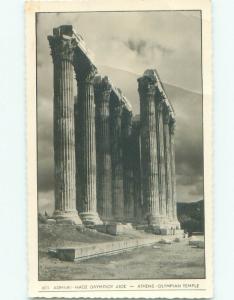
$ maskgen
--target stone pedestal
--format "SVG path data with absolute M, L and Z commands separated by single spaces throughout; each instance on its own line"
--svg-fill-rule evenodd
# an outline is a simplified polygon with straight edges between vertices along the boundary
M 75 69 L 78 86 L 78 105 L 80 120 L 79 124 L 81 125 L 79 137 L 80 137 L 79 145 L 80 155 L 78 153 L 79 179 L 79 201 L 81 209 L 80 214 L 79 214 L 82 220 L 85 225 L 100 224 L 102 223 L 97 212 L 96 183 L 96 147 L 95 124 L 95 113 L 94 90 L 93 84 L 96 73 L 96 68 L 88 62 L 78 56 L 82 55 L 78 52 L 76 55 L 74 62 Z
M 52 53 L 54 68 L 54 153 L 55 175 L 55 207 L 54 218 L 60 221 L 65 220 L 69 220 L 76 224 L 81 224 L 76 207 L 75 157 L 75 146 L 74 123 L 74 108 L 73 85 L 73 68 L 72 63 L 74 51 L 74 40 L 72 37 L 72 27 L 66 26 L 62 26 L 59 28 L 54 30 L 54 35 L 48 37 Z M 68 29 L 66 39 L 63 35 L 63 30 Z
M 153 78 L 148 76 L 144 76 L 138 79 L 139 86 L 138 89 L 140 97 L 140 107 L 141 137 L 141 148 L 142 170 L 142 174 L 143 196 L 145 216 L 149 225 L 156 225 L 160 227 L 161 222 L 161 218 L 159 212 L 159 200 L 158 177 L 158 171 L 157 148 L 156 123 L 155 100 L 155 82 Z
M 111 158 L 110 135 L 110 102 L 111 84 L 110 86 L 107 76 L 102 79 L 99 77 L 96 78 L 95 89 L 96 115 L 96 143 L 97 171 L 97 206 L 98 212 L 102 220 L 106 222 L 112 220 L 112 181 Z
M 123 178 L 123 161 L 122 138 L 121 128 L 122 105 L 121 100 L 111 93 L 111 147 L 112 169 L 112 211 L 113 219 L 117 222 L 124 222 L 124 201 Z
M 106 225 L 106 233 L 113 235 L 116 235 L 127 234 L 133 231 L 134 230 L 131 224 L 125 224 L 117 223 L 115 224 L 110 224 Z

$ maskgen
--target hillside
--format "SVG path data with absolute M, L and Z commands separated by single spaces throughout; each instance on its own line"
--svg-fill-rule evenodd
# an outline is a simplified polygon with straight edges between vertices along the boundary
M 193 232 L 204 232 L 204 202 L 205 201 L 201 200 L 200 201 L 189 203 L 177 203 L 177 208 L 178 218 L 180 222 L 183 229 L 190 233 Z

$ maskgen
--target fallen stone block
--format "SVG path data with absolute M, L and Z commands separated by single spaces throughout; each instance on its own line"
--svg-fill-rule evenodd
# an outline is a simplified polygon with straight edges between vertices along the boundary
M 162 239 L 158 242 L 161 244 L 171 244 L 172 242 L 170 240 L 166 239 Z
M 47 222 L 45 222 L 49 225 L 53 225 L 56 224 L 56 220 L 54 219 L 47 219 Z
M 197 246 L 196 244 L 197 248 L 199 248 L 204 249 L 205 247 L 205 242 L 203 241 L 198 241 Z
M 132 231 L 133 229 L 132 225 L 130 224 L 125 224 L 118 223 L 114 224 L 107 224 L 106 227 L 106 233 L 113 235 L 119 235 L 127 233 Z
M 161 235 L 173 235 L 173 230 L 169 228 L 162 228 L 160 229 Z
M 139 225 L 135 225 L 135 229 L 138 230 L 144 230 L 149 227 L 147 226 L 149 225 L 145 225 L 139 224 L 141 225 L 137 224 Z
M 51 257 L 56 258 L 58 257 L 58 253 L 56 249 L 48 249 L 48 253 Z
M 107 233 L 107 225 L 103 224 L 101 225 L 96 225 L 95 227 L 96 231 L 104 233 Z
M 133 250 L 133 249 L 145 246 L 149 246 L 155 244 L 155 239 L 132 239 L 121 241 L 116 241 L 105 243 L 94 244 L 85 246 L 81 246 L 76 248 L 65 248 L 49 249 L 48 251 L 50 255 L 56 255 L 56 257 L 63 261 L 80 261 L 88 259 L 105 255 L 112 255 L 124 252 Z

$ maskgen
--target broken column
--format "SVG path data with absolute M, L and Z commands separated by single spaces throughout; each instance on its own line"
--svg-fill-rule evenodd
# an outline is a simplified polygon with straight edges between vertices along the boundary
M 74 107 L 73 84 L 73 67 L 74 41 L 73 37 L 72 26 L 62 26 L 53 30 L 53 36 L 48 37 L 49 42 L 54 65 L 54 153 L 55 175 L 55 208 L 54 217 L 59 221 L 66 221 L 73 222 L 77 224 L 81 224 L 76 207 L 75 157 L 75 146 L 74 123 Z
M 100 76 L 96 78 L 95 87 L 96 116 L 96 140 L 97 174 L 97 206 L 98 212 L 102 220 L 106 222 L 111 220 L 112 216 L 112 180 L 111 159 L 110 136 L 110 100 L 111 86 L 106 76 L 102 80 Z
M 122 126 L 122 113 L 123 105 L 120 94 L 118 94 L 112 90 L 111 95 L 111 149 L 112 171 L 112 211 L 113 219 L 117 222 L 124 222 L 124 200 L 123 179 L 123 161 L 122 138 L 122 131 L 121 133 Z
M 81 208 L 80 216 L 84 224 L 89 225 L 101 224 L 102 223 L 97 212 L 96 183 L 96 147 L 95 124 L 95 116 L 94 85 L 94 78 L 97 72 L 96 68 L 89 60 L 87 56 L 77 46 L 75 53 L 74 60 L 74 64 L 78 88 L 78 106 L 80 121 L 79 143 L 80 143 L 79 147 L 80 155 L 78 153 L 78 159 L 79 173 L 78 177 L 79 181 L 79 197 L 78 201 Z
M 151 76 L 144 73 L 143 77 L 138 79 L 138 89 L 140 97 L 140 111 L 141 133 L 141 148 L 142 170 L 143 201 L 144 202 L 145 218 L 147 219 L 148 225 L 152 225 L 160 228 L 159 201 L 158 174 L 157 146 L 156 125 L 155 97 L 155 84 L 156 80 L 154 75 Z
M 123 169 L 124 191 L 124 216 L 125 222 L 130 222 L 131 224 L 134 220 L 134 190 L 133 167 L 133 151 L 132 128 L 132 111 L 126 108 L 126 105 L 123 109 L 122 118 L 122 126 L 123 148 Z

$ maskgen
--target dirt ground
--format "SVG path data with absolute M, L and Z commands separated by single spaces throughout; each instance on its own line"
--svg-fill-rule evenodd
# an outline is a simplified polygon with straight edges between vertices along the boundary
M 91 243 L 104 242 L 123 239 L 122 237 L 116 237 L 100 233 L 90 232 L 79 232 L 72 226 L 66 228 L 62 227 L 44 225 L 40 225 L 39 230 L 39 280 L 67 280 L 90 279 L 182 279 L 205 278 L 204 257 L 204 249 L 195 248 L 188 245 L 188 240 L 183 240 L 179 243 L 165 244 L 154 244 L 159 247 L 148 246 L 136 249 L 131 251 L 110 256 L 99 257 L 79 262 L 64 262 L 48 256 L 47 251 L 49 247 L 77 245 Z M 139 231 L 123 238 L 131 238 L 142 236 Z

